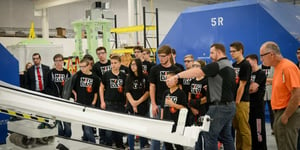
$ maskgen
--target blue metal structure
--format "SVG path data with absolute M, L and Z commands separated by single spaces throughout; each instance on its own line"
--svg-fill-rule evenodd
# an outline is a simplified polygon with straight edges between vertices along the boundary
M 0 76 L 0 80 L 4 81 L 11 84 L 19 86 L 19 64 L 16 58 L 11 54 L 9 52 L 0 42 L 0 57 L 1 55 L 0 63 L 0 67 L 2 71 L 1 70 Z M 9 115 L 4 114 L 0 113 L 0 144 L 5 144 L 8 131 L 7 130 L 7 122 L 9 118 Z M 1 98 L 0 96 L 0 100 L 1 102 Z
M 296 51 L 300 44 L 300 7 L 294 5 L 263 0 L 241 0 L 243 1 L 238 1 L 188 8 L 182 12 L 160 45 L 169 44 L 172 48 L 176 49 L 177 55 L 176 61 L 183 64 L 183 59 L 186 54 L 192 54 L 196 57 L 209 57 L 209 53 L 210 45 L 214 43 L 221 43 L 225 45 L 228 57 L 230 57 L 229 50 L 229 45 L 235 41 L 239 41 L 243 43 L 245 48 L 245 56 L 254 53 L 259 55 L 259 49 L 262 43 L 266 41 L 274 41 L 278 43 L 281 49 L 283 56 L 293 61 L 296 61 Z

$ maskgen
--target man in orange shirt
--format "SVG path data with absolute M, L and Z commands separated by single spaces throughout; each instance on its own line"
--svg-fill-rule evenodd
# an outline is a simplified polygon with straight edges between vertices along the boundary
M 276 140 L 277 146 L 279 150 L 297 150 L 297 143 L 298 131 L 300 127 L 300 72 L 295 64 L 287 59 L 283 58 L 281 54 L 279 46 L 274 42 L 268 41 L 263 44 L 260 49 L 260 54 L 263 65 L 269 66 L 273 66 L 275 70 L 274 73 L 272 85 L 273 85 L 271 101 L 272 108 L 274 112 L 274 122 L 273 126 Z

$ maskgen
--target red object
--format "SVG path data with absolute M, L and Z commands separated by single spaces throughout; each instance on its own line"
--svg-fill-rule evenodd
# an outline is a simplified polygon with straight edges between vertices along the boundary
M 177 111 L 178 110 L 173 107 L 170 107 L 169 110 L 171 113 L 176 113 Z
M 118 92 L 121 93 L 123 92 L 123 87 L 122 86 L 118 86 Z
M 239 77 L 237 75 L 236 80 L 236 84 L 240 83 L 239 82 Z
M 92 87 L 90 85 L 86 87 L 87 92 L 90 93 L 92 92 Z
M 41 76 L 41 74 L 39 70 L 39 66 L 36 67 L 37 71 L 37 77 L 38 75 L 39 88 L 41 92 L 43 90 L 43 86 Z
M 61 83 L 62 86 L 64 86 L 65 81 L 63 80 Z

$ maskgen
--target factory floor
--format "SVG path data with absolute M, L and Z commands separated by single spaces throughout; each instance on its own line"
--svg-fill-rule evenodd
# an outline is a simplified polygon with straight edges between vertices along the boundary
M 54 140 L 54 142 L 48 145 L 37 146 L 29 149 L 36 150 L 55 150 L 58 144 L 62 144 L 71 150 L 96 150 L 100 149 L 102 150 L 109 149 L 111 148 L 103 147 L 99 147 L 99 145 L 97 145 L 100 139 L 96 138 L 97 144 L 89 144 L 85 143 L 75 140 L 68 140 L 63 138 L 57 137 Z M 267 146 L 268 150 L 277 150 L 277 147 L 275 141 L 275 137 L 271 134 L 272 130 L 271 132 L 270 122 L 266 124 L 267 138 Z M 79 124 L 73 123 L 72 126 L 72 130 L 73 134 L 72 135 L 72 139 L 81 139 L 82 133 L 81 125 Z M 7 139 L 7 144 L 3 145 L 0 145 L 0 150 L 26 150 L 25 148 L 21 148 L 10 142 L 9 137 Z M 139 149 L 138 143 L 137 142 L 135 148 L 138 149 Z M 187 150 L 191 150 L 194 148 L 184 148 Z M 124 141 L 126 141 L 126 139 L 124 136 Z M 146 148 L 146 150 L 148 149 L 150 148 Z

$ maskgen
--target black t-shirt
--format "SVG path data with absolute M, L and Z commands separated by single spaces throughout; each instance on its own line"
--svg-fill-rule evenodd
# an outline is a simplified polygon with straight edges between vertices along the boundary
M 139 81 L 136 77 L 132 80 L 128 77 L 126 78 L 125 93 L 130 93 L 135 101 L 136 100 L 137 100 L 144 95 L 145 92 L 149 91 L 149 83 L 146 76 L 144 76 L 142 80 L 143 81 Z M 145 101 L 138 105 L 138 112 L 137 114 L 143 115 L 147 114 L 148 110 L 148 103 L 146 99 Z M 132 107 L 129 102 L 128 109 L 131 113 L 133 113 L 133 111 Z
M 208 87 L 207 96 L 208 102 L 229 102 L 234 101 L 234 96 L 236 89 L 235 76 L 235 72 L 230 61 L 225 57 L 220 59 L 216 62 L 213 62 L 203 67 L 202 69 L 208 79 Z
M 185 93 L 187 97 L 189 92 L 190 92 L 191 86 L 191 81 L 194 79 L 192 78 L 185 78 L 181 79 L 182 84 L 181 82 L 182 86 L 182 89 Z
M 269 75 L 271 71 L 271 67 L 270 66 L 266 66 L 262 65 L 261 68 L 263 72 L 265 72 L 266 77 L 268 77 L 268 75 Z
M 189 102 L 189 106 L 199 110 L 201 116 L 205 114 L 207 109 L 206 108 L 206 104 L 201 104 L 200 106 L 201 98 L 202 98 L 206 96 L 206 89 L 205 91 L 204 86 L 208 84 L 207 78 L 204 78 L 200 80 L 193 79 L 191 82 L 190 91 L 189 91 L 191 94 L 191 100 Z
M 126 76 L 123 72 L 120 71 L 118 75 L 115 75 L 111 72 L 113 71 L 109 71 L 105 73 L 104 74 L 102 77 L 102 83 L 104 86 L 105 91 L 104 92 L 104 98 L 105 102 L 108 102 L 117 104 L 124 105 L 126 101 L 125 102 L 124 88 L 125 84 Z
M 91 105 L 94 98 L 94 94 L 98 92 L 99 90 L 100 80 L 97 76 L 93 74 L 89 75 L 83 74 L 81 71 L 76 78 L 75 83 L 73 90 L 75 90 L 77 94 L 77 103 L 83 104 L 89 106 Z
M 265 72 L 259 69 L 258 71 L 252 73 L 251 78 L 251 82 L 255 82 L 260 85 L 257 92 L 250 94 L 250 112 L 252 112 L 258 114 L 264 114 L 264 98 L 266 82 L 266 77 Z
M 55 69 L 50 70 L 47 75 L 47 83 L 45 89 L 45 93 L 53 96 L 60 97 L 62 96 L 62 92 L 64 84 L 67 79 L 71 77 L 71 75 L 69 71 L 65 69 L 64 69 L 61 71 L 59 71 L 54 68 Z
M 181 70 L 179 71 L 184 71 L 185 70 L 183 65 L 178 63 L 175 63 L 175 67 L 176 66 Z
M 101 61 L 99 61 L 93 65 L 93 67 L 92 72 L 94 73 L 99 77 L 101 78 L 99 79 L 102 79 L 102 75 L 106 72 L 110 70 L 111 70 L 111 61 L 109 60 L 108 59 L 107 63 L 103 64 L 99 62 Z
M 128 75 L 129 71 L 129 68 L 123 65 L 121 65 L 119 70 L 121 71 L 119 72 L 125 73 L 123 74 Z
M 247 60 L 245 58 L 243 61 L 238 64 L 236 63 L 238 62 L 233 63 L 232 65 L 234 68 L 236 75 L 236 92 L 239 86 L 240 80 L 247 81 L 246 86 L 245 84 L 244 92 L 242 96 L 241 101 L 249 102 L 250 98 L 249 94 L 249 90 L 251 75 L 251 70 L 252 72 L 251 66 Z
M 143 61 L 142 64 L 143 69 L 143 73 L 148 76 L 149 76 L 151 68 L 153 68 L 151 67 L 155 65 L 155 64 L 151 62 L 147 61 Z
M 169 71 L 175 71 L 179 68 L 174 65 L 168 68 L 163 67 L 161 64 L 159 64 L 154 66 L 151 69 L 149 78 L 149 82 L 155 84 L 156 88 L 155 95 L 155 100 L 157 105 L 160 105 L 160 103 L 163 97 L 163 92 L 168 89 L 168 88 L 165 82 L 167 78 L 167 75 Z
M 161 102 L 161 108 L 163 108 L 163 120 L 171 120 L 175 122 L 174 126 L 172 131 L 175 131 L 178 119 L 179 113 L 180 110 L 175 109 L 174 107 L 169 107 L 166 103 L 165 105 L 165 101 L 168 97 L 171 98 L 172 101 L 177 104 L 182 105 L 185 107 L 187 107 L 187 102 L 185 93 L 180 89 L 178 88 L 177 90 L 172 93 L 171 94 L 169 89 L 164 91 L 163 96 L 163 98 Z

